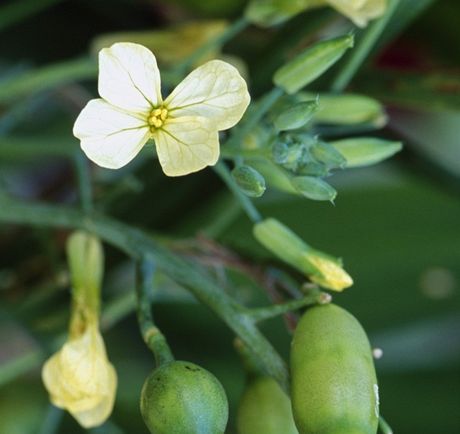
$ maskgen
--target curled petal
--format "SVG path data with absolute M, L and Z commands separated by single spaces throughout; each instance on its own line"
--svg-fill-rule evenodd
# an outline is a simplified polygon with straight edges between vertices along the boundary
M 116 43 L 109 48 L 101 49 L 99 56 L 99 95 L 113 105 L 128 111 L 143 113 L 162 103 L 160 74 L 155 57 L 151 51 L 141 45 L 133 43 Z
M 226 62 L 218 60 L 212 60 L 197 68 L 188 75 L 173 91 L 164 102 L 174 117 L 185 116 L 196 116 L 209 118 L 215 130 L 224 130 L 232 127 L 241 119 L 250 101 L 250 97 L 245 80 L 241 76 L 236 68 Z
M 149 138 L 149 129 L 145 119 L 123 111 L 100 99 L 95 99 L 90 101 L 77 118 L 73 131 L 74 136 L 81 140 L 81 146 L 86 155 L 95 163 L 102 167 L 114 169 L 120 168 L 130 162 L 138 153 Z
M 219 146 L 218 133 L 213 123 L 205 118 L 185 116 L 173 119 L 169 119 L 163 128 L 155 132 L 154 137 L 159 161 L 165 174 L 169 176 L 180 176 L 201 170 L 207 166 L 213 165 L 217 162 L 219 155 Z
M 82 426 L 87 428 L 100 425 L 108 418 L 112 410 L 116 394 L 117 378 L 114 368 L 107 359 L 104 343 L 95 325 L 88 327 L 82 335 L 65 343 L 63 347 L 46 362 L 42 371 L 43 381 L 50 395 L 50 399 L 56 406 L 68 410 Z

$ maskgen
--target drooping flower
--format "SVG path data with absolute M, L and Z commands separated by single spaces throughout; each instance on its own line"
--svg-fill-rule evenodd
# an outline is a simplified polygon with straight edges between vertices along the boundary
M 49 393 L 51 402 L 58 407 L 65 409 L 71 413 L 81 426 L 88 428 L 100 425 L 108 418 L 113 408 L 117 383 L 117 377 L 114 369 L 107 357 L 104 343 L 100 334 L 96 323 L 90 323 L 83 334 L 75 338 L 70 338 L 59 351 L 52 356 L 45 364 L 42 371 L 43 381 Z
M 117 169 L 129 163 L 139 152 L 149 139 L 154 139 L 159 161 L 165 174 L 169 176 L 181 176 L 200 170 L 217 162 L 219 155 L 219 143 L 218 132 L 232 127 L 240 120 L 250 101 L 246 83 L 237 70 L 228 63 L 218 60 L 210 61 L 192 71 L 173 91 L 166 99 L 162 99 L 160 75 L 155 57 L 151 51 L 141 45 L 132 43 L 118 43 L 100 51 L 99 58 L 99 93 L 102 98 L 91 100 L 81 112 L 74 125 L 73 133 L 81 142 L 82 149 L 91 160 L 102 167 Z
M 109 417 L 113 407 L 116 393 L 117 377 L 114 367 L 108 360 L 104 343 L 99 330 L 99 316 L 100 290 L 103 272 L 103 252 L 101 243 L 97 238 L 81 231 L 77 231 L 72 234 L 67 243 L 68 260 L 72 284 L 72 306 L 68 340 L 58 351 L 47 360 L 42 369 L 42 379 L 49 393 L 51 402 L 58 407 L 67 410 L 83 427 L 88 428 L 100 425 Z

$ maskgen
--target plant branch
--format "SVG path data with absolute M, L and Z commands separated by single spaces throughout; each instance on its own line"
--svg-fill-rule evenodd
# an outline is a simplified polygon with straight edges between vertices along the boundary
M 241 339 L 257 356 L 262 361 L 264 371 L 276 379 L 283 388 L 288 389 L 288 375 L 284 361 L 247 315 L 245 315 L 242 307 L 231 297 L 220 289 L 208 275 L 189 262 L 171 252 L 159 244 L 147 234 L 142 231 L 102 215 L 93 214 L 89 216 L 80 211 L 62 206 L 26 203 L 10 199 L 0 198 L 0 222 L 12 224 L 26 224 L 38 226 L 63 227 L 71 229 L 80 228 L 94 233 L 110 244 L 120 249 L 135 259 L 139 260 L 147 257 L 154 261 L 157 267 L 171 278 L 190 290 L 196 298 L 215 312 Z

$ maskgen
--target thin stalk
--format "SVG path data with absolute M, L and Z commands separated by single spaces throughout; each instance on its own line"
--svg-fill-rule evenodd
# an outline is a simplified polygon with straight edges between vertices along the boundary
M 392 429 L 381 415 L 379 418 L 379 427 L 382 433 L 385 434 L 393 434 L 393 430 Z
M 75 155 L 75 161 L 74 159 L 78 183 L 78 188 L 80 196 L 81 207 L 84 212 L 89 213 L 92 211 L 93 207 L 92 197 L 93 195 L 92 191 L 91 174 L 89 168 L 88 161 L 81 152 Z
M 324 293 L 317 291 L 316 293 L 306 296 L 300 299 L 293 300 L 280 304 L 275 304 L 270 306 L 258 308 L 249 309 L 248 314 L 255 322 L 259 322 L 276 317 L 291 311 L 300 309 L 300 308 L 317 304 L 321 302 Z
M 174 357 L 165 337 L 157 326 L 155 325 L 152 313 L 151 306 L 153 296 L 154 274 L 155 269 L 153 261 L 146 258 L 137 264 L 136 282 L 137 304 L 137 313 L 139 325 L 143 338 L 146 344 L 155 356 L 157 367 L 174 360 Z
M 26 224 L 36 226 L 61 227 L 72 229 L 79 228 L 92 232 L 113 246 L 117 247 L 133 258 L 139 260 L 149 257 L 154 261 L 158 269 L 189 290 L 200 301 L 214 311 L 255 354 L 261 361 L 265 373 L 275 378 L 284 389 L 288 391 L 288 374 L 284 361 L 248 316 L 244 314 L 242 306 L 226 293 L 205 273 L 188 261 L 174 254 L 155 241 L 149 234 L 111 218 L 101 215 L 94 214 L 90 217 L 83 212 L 62 206 L 25 203 L 10 199 L 0 198 L 0 222 L 12 224 Z
M 227 167 L 224 162 L 219 161 L 214 167 L 215 172 L 216 172 L 231 191 L 234 195 L 237 200 L 252 222 L 256 223 L 262 221 L 262 216 L 254 205 L 249 197 L 244 194 L 236 184 Z
M 360 39 L 356 46 L 351 52 L 344 65 L 332 83 L 331 90 L 338 93 L 342 92 L 348 85 L 371 51 L 377 42 L 395 11 L 400 0 L 389 0 L 387 8 L 384 15 L 380 19 L 376 20 L 370 24 Z
M 242 17 L 237 20 L 216 38 L 213 39 L 206 42 L 181 63 L 174 68 L 174 73 L 178 75 L 184 75 L 196 62 L 210 51 L 214 49 L 222 47 L 226 43 L 233 38 L 239 33 L 243 31 L 250 24 L 245 17 Z

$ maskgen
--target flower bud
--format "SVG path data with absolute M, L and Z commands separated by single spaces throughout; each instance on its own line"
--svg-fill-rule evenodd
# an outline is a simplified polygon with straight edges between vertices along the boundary
M 265 180 L 263 176 L 259 172 L 253 168 L 249 166 L 245 165 L 236 167 L 232 172 L 232 176 L 238 186 L 243 192 L 245 194 L 250 197 L 259 197 L 263 195 L 266 189 Z
M 342 154 L 346 160 L 346 167 L 348 168 L 366 166 L 378 163 L 392 156 L 402 149 L 402 142 L 390 141 L 369 137 L 360 137 L 340 140 L 329 143 Z
M 336 190 L 330 185 L 326 182 L 320 178 L 315 177 L 311 176 L 300 176 L 298 177 L 294 177 L 291 181 L 292 184 L 297 191 L 308 199 L 322 201 L 334 201 L 337 194 Z
M 253 229 L 253 233 L 256 239 L 265 247 L 283 261 L 299 270 L 307 276 L 314 282 L 325 288 L 340 291 L 352 285 L 353 281 L 351 278 L 341 266 L 341 261 L 331 256 L 312 248 L 287 227 L 275 219 L 269 218 L 255 225 Z
M 315 122 L 342 125 L 350 125 L 364 123 L 369 123 L 373 125 L 377 128 L 382 127 L 386 124 L 387 118 L 383 107 L 377 100 L 363 95 L 353 94 L 344 94 L 340 95 L 328 94 L 319 94 L 319 108 L 315 113 L 314 118 Z M 302 101 L 307 101 L 316 96 L 317 94 L 306 92 L 302 92 L 297 95 L 298 99 Z
M 274 120 L 274 124 L 278 131 L 294 130 L 302 127 L 308 123 L 318 108 L 318 100 L 312 100 L 298 103 L 282 111 Z
M 51 402 L 58 407 L 68 410 L 81 426 L 88 428 L 100 425 L 108 418 L 112 410 L 115 398 L 117 382 L 116 372 L 108 360 L 104 344 L 96 323 L 89 324 L 83 334 L 76 338 L 70 338 L 59 351 L 52 356 L 45 364 L 42 371 L 42 379 L 49 393 Z
M 323 163 L 327 168 L 332 169 L 337 168 L 341 168 L 345 167 L 346 163 L 346 159 L 344 157 L 336 148 L 325 142 L 318 141 L 309 149 L 314 158 L 319 162 Z
M 352 35 L 344 36 L 318 42 L 300 54 L 276 71 L 273 78 L 275 84 L 283 89 L 289 94 L 295 93 L 324 73 L 328 69 L 342 57 L 346 50 L 352 47 L 354 39 Z

